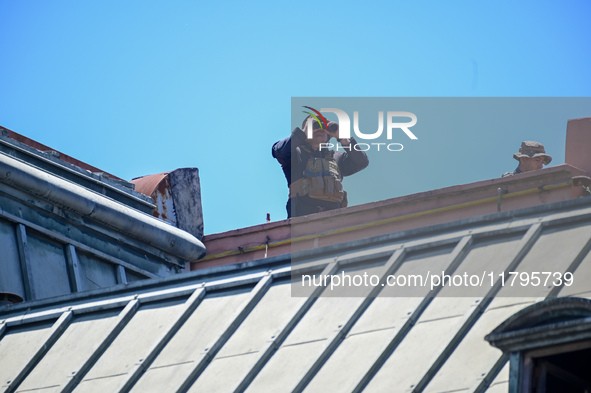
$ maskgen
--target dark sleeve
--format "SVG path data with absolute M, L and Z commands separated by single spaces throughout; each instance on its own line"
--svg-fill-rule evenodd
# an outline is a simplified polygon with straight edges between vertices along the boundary
M 288 184 L 289 186 L 292 181 L 291 177 L 292 173 L 292 150 L 306 142 L 306 134 L 299 128 L 295 128 L 292 132 L 291 136 L 274 144 L 272 148 L 272 155 L 281 165 Z
M 291 136 L 283 140 L 277 142 L 273 145 L 272 150 L 272 155 L 283 167 L 291 165 L 291 155 L 292 149 L 301 145 L 305 142 L 306 136 L 304 132 L 300 128 L 296 127 L 292 132 Z
M 335 159 L 341 171 L 343 176 L 349 176 L 358 172 L 366 168 L 369 163 L 369 159 L 364 151 L 358 151 L 353 148 L 349 151 L 335 153 Z M 357 142 L 356 142 L 354 138 L 350 138 L 350 146 L 355 146 Z

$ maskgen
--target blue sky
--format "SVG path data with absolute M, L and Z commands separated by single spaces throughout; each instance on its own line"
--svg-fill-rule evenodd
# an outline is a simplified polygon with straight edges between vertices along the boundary
M 292 97 L 586 97 L 591 95 L 590 3 L 586 1 L 496 1 L 404 2 L 382 1 L 267 2 L 137 1 L 66 1 L 0 0 L 0 124 L 124 179 L 186 167 L 199 167 L 206 234 L 264 223 L 268 211 L 273 221 L 285 218 L 286 185 L 281 169 L 270 155 L 272 143 L 290 135 Z M 531 127 L 502 126 L 494 137 L 475 130 L 469 139 L 463 131 L 438 140 L 438 148 L 409 150 L 400 166 L 395 163 L 382 177 L 356 175 L 359 182 L 397 181 L 398 187 L 373 197 L 380 199 L 497 177 L 516 166 L 511 156 L 522 140 L 541 140 L 555 159 L 552 165 L 563 163 L 566 120 L 559 116 L 547 131 L 534 120 Z M 580 109 L 560 116 L 591 116 L 591 107 Z M 370 197 L 352 199 L 358 203 L 369 201 Z M 418 137 L 428 142 L 429 134 Z

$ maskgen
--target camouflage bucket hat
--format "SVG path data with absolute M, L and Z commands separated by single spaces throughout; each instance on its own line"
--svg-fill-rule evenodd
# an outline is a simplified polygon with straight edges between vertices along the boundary
M 548 165 L 552 161 L 552 157 L 546 154 L 545 151 L 544 145 L 538 142 L 532 141 L 523 141 L 519 149 L 519 152 L 514 154 L 513 156 L 517 161 L 521 158 L 533 158 L 543 156 L 544 158 L 544 165 Z

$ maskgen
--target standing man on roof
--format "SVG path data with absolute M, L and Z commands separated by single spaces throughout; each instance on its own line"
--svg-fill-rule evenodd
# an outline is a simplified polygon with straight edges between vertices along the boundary
M 508 172 L 502 175 L 502 177 L 510 176 L 536 170 L 542 169 L 543 165 L 547 165 L 552 161 L 552 157 L 546 154 L 545 151 L 544 145 L 538 142 L 532 141 L 523 141 L 519 150 L 519 152 L 514 154 L 513 157 L 520 162 L 514 172 Z
M 356 142 L 354 138 L 346 139 L 338 139 L 338 124 L 334 122 L 318 122 L 314 116 L 308 116 L 302 123 L 303 130 L 297 127 L 292 131 L 291 136 L 274 144 L 272 148 L 272 154 L 281 165 L 290 190 L 287 206 L 288 218 L 306 215 L 347 206 L 347 197 L 342 185 L 342 178 L 353 174 L 367 167 L 369 161 L 366 152 L 355 150 Z M 344 152 L 337 152 L 328 149 L 327 144 L 332 137 L 337 138 L 338 142 L 343 146 Z M 306 137 L 311 128 L 311 139 Z

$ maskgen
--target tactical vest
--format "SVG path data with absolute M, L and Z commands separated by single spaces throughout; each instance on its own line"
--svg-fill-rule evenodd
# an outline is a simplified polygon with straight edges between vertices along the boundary
M 290 198 L 307 195 L 311 198 L 318 199 L 325 201 L 341 203 L 342 208 L 346 206 L 346 193 L 343 189 L 342 184 L 342 176 L 339 168 L 334 158 L 334 151 L 329 151 L 322 157 L 308 156 L 303 174 L 303 177 L 293 182 L 290 186 Z M 307 157 L 305 153 L 302 158 Z

